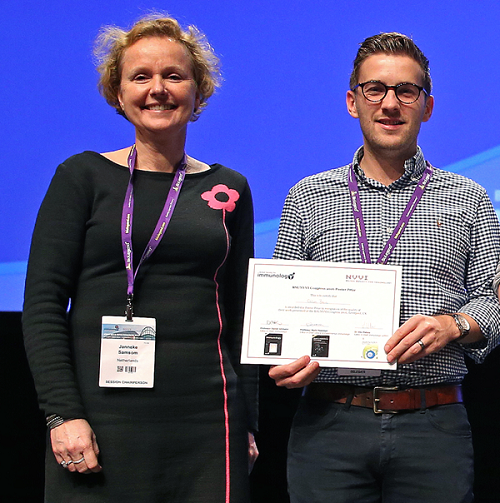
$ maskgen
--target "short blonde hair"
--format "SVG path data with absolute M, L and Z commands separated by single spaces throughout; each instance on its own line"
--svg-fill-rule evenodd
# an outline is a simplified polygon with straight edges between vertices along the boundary
M 141 39 L 151 37 L 167 37 L 185 46 L 192 62 L 193 75 L 200 97 L 200 106 L 194 111 L 191 121 L 196 121 L 207 104 L 207 101 L 221 84 L 220 63 L 218 58 L 203 33 L 194 26 L 183 29 L 176 19 L 160 14 L 153 14 L 142 18 L 134 24 L 130 30 L 126 31 L 114 26 L 106 26 L 101 29 L 95 43 L 94 53 L 98 62 L 98 71 L 100 75 L 98 86 L 100 92 L 106 100 L 120 115 L 125 116 L 118 100 L 121 80 L 122 62 L 125 50 Z

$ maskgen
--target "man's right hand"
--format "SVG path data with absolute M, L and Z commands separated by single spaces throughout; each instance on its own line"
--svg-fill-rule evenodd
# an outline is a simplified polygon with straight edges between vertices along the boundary
M 317 361 L 311 361 L 310 357 L 306 355 L 289 364 L 271 367 L 269 374 L 270 377 L 275 380 L 277 386 L 289 388 L 298 388 L 306 386 L 312 382 L 317 376 L 321 370 Z

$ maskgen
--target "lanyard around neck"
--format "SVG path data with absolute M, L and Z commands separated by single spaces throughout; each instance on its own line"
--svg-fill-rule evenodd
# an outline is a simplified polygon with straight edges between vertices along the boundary
M 378 264 L 386 264 L 399 241 L 424 193 L 433 173 L 433 167 L 427 162 L 426 167 L 410 199 L 390 237 L 386 243 L 377 261 Z M 348 181 L 351 205 L 355 223 L 361 259 L 363 263 L 371 263 L 370 254 L 359 192 L 359 188 L 352 163 L 349 168 L 349 176 Z
M 140 267 L 152 254 L 158 246 L 164 235 L 169 224 L 180 193 L 181 188 L 184 181 L 187 162 L 187 158 L 185 152 L 177 170 L 173 181 L 167 196 L 166 201 L 153 233 L 134 272 L 133 258 L 132 229 L 134 205 L 134 173 L 137 157 L 136 145 L 133 145 L 127 159 L 130 175 L 122 212 L 121 229 L 122 244 L 125 266 L 127 274 L 127 304 L 125 313 L 127 317 L 127 321 L 132 321 L 133 309 L 134 281 Z

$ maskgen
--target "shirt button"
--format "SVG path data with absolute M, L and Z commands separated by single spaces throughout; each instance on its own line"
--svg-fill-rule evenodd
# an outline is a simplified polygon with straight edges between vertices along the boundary
M 391 198 L 392 196 L 393 195 L 389 192 L 386 192 L 386 196 L 387 198 Z
M 392 228 L 388 227 L 387 229 L 386 227 L 386 232 L 387 234 L 391 234 L 393 230 Z

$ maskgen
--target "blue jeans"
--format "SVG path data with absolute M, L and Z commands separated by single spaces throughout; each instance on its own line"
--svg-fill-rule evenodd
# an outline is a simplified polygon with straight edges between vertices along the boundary
M 371 409 L 334 403 L 302 397 L 291 431 L 288 455 L 288 481 L 291 503 L 464 503 L 473 501 L 473 453 L 470 427 L 463 404 L 441 405 L 424 411 L 406 412 L 395 414 L 375 414 Z

